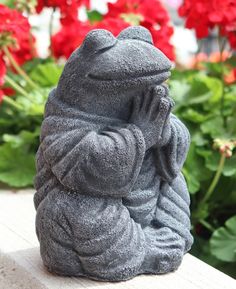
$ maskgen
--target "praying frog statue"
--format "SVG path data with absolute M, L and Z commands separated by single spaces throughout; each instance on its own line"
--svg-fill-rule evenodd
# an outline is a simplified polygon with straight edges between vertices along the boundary
M 40 144 L 37 154 L 37 173 L 35 181 L 36 192 L 34 202 L 37 210 L 36 227 L 43 263 L 49 271 L 66 276 L 85 276 L 93 279 L 115 281 L 126 280 L 143 273 L 160 274 L 176 270 L 180 264 L 184 254 L 189 250 L 192 244 L 190 229 L 189 194 L 181 171 L 189 146 L 190 139 L 188 131 L 181 121 L 171 113 L 173 102 L 168 95 L 168 88 L 164 83 L 170 75 L 171 63 L 153 44 L 151 35 L 147 29 L 138 26 L 125 29 L 116 37 L 106 30 L 94 30 L 89 33 L 80 47 L 74 51 L 66 64 L 57 87 L 52 90 L 47 101 L 44 120 L 42 124 Z

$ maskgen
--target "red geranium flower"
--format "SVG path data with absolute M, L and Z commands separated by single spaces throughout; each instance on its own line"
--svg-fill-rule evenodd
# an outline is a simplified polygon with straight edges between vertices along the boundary
M 2 90 L 1 87 L 4 83 L 4 79 L 6 72 L 6 68 L 5 63 L 2 58 L 1 56 L 0 58 L 0 103 L 2 102 L 3 96 L 4 95 Z
M 0 33 L 12 33 L 13 36 L 16 37 L 28 32 L 30 28 L 29 22 L 28 21 L 26 17 L 25 17 L 16 10 L 11 9 L 4 5 L 0 4 Z
M 127 23 L 131 25 L 141 25 L 149 29 L 152 34 L 154 42 L 154 45 L 164 52 L 171 60 L 175 59 L 173 46 L 170 42 L 170 39 L 173 33 L 173 28 L 170 24 L 169 16 L 165 8 L 164 8 L 159 0 L 118 0 L 117 2 L 108 4 L 108 12 L 105 16 L 105 20 L 107 18 L 121 19 Z
M 170 43 L 170 39 L 173 33 L 173 29 L 169 22 L 169 17 L 167 12 L 162 5 L 159 0 L 118 0 L 115 4 L 108 3 L 108 12 L 102 21 L 93 24 L 80 22 L 76 19 L 68 23 L 67 21 L 62 22 L 63 25 L 60 31 L 52 37 L 52 49 L 55 57 L 65 56 L 67 59 L 76 47 L 81 44 L 87 32 L 92 29 L 97 28 L 101 28 L 109 30 L 116 36 L 125 28 L 131 25 L 141 25 L 147 28 L 151 31 L 154 41 L 154 45 L 164 52 L 170 59 L 174 60 L 174 52 L 172 44 Z
M 6 73 L 6 65 L 3 59 L 4 58 L 0 56 L 0 104 L 2 100 L 4 95 L 10 96 L 14 94 L 15 92 L 12 88 L 8 87 L 3 87 L 5 88 L 1 87 L 4 85 L 4 80 Z
M 225 75 L 224 80 L 227 84 L 232 84 L 236 83 L 236 69 L 232 69 L 229 73 Z
M 197 38 L 208 37 L 210 29 L 212 29 L 217 26 L 219 27 L 220 34 L 227 37 L 232 48 L 236 48 L 236 0 L 223 0 L 225 1 L 211 0 L 206 1 L 204 0 L 197 0 L 193 1 L 189 0 L 184 0 L 183 4 L 179 8 L 179 15 L 186 18 L 185 26 L 191 29 L 195 29 Z
M 4 60 L 3 61 L 2 57 L 0 57 L 0 86 L 2 86 L 4 82 L 4 78 L 6 73 L 6 68 Z
M 28 61 L 37 56 L 37 53 L 35 49 L 35 38 L 30 32 L 28 33 L 23 35 L 19 38 L 18 39 L 18 45 L 15 49 L 14 47 L 11 49 L 10 50 L 16 61 L 21 65 Z
M 65 0 L 38 0 L 38 3 L 36 7 L 36 13 L 40 13 L 44 7 L 49 7 L 58 8 L 60 9 L 61 17 L 60 19 L 62 24 L 68 24 L 76 21 L 78 17 L 78 8 L 84 5 L 88 8 L 89 8 L 90 4 L 90 0 L 69 0 L 71 1 Z
M 63 7 L 68 6 L 74 6 L 76 3 L 77 7 L 77 8 L 82 5 L 84 5 L 87 7 L 89 7 L 89 4 L 90 0 L 69 0 L 71 1 L 65 0 L 38 0 L 37 3 L 36 9 L 37 13 L 40 13 L 44 7 L 48 7 L 59 8 L 61 9 Z
M 139 8 L 140 0 L 118 0 L 117 2 L 113 3 L 108 3 L 108 11 L 107 16 L 115 18 L 120 16 L 121 14 L 126 13 L 131 13 L 138 14 L 139 12 Z
M 11 96 L 15 94 L 15 90 L 10 87 L 4 87 L 3 89 L 2 87 L 3 94 L 7 96 Z
M 12 9 L 0 4 L 0 46 L 9 46 L 12 53 L 14 57 L 19 64 L 22 64 L 33 57 L 32 52 L 32 48 L 31 42 L 34 42 L 34 38 L 30 34 L 30 25 L 27 18 L 25 17 L 16 10 Z
M 61 27 L 61 30 L 51 37 L 52 44 L 51 46 L 53 53 L 56 58 L 63 57 L 68 58 L 75 49 L 83 42 L 84 38 L 89 31 L 96 28 L 109 30 L 115 35 L 119 35 L 120 31 L 129 26 L 129 24 L 120 19 L 116 19 L 112 18 L 111 19 L 107 18 L 95 24 L 92 24 L 88 22 L 75 21 Z
M 52 42 L 51 46 L 53 53 L 56 58 L 63 57 L 63 56 L 67 58 L 71 55 L 71 54 L 82 42 L 86 34 L 90 31 L 91 27 L 91 26 L 88 22 L 84 22 L 76 21 L 75 22 L 62 26 L 60 31 L 54 35 L 52 37 L 51 42 Z
M 4 94 L 2 90 L 0 88 L 0 105 L 3 99 Z
M 149 28 L 153 38 L 154 45 L 158 48 L 163 52 L 164 52 L 167 57 L 171 60 L 173 60 L 175 59 L 175 55 L 174 51 L 173 46 L 170 42 L 170 39 L 173 33 L 173 27 L 167 26 L 165 26 L 161 28 L 163 29 L 157 29 L 156 31 L 155 27 L 153 27 Z
M 115 18 L 107 18 L 103 20 L 95 25 L 93 28 L 104 29 L 109 30 L 115 36 L 117 36 L 121 31 L 131 25 L 127 23 L 121 19 Z

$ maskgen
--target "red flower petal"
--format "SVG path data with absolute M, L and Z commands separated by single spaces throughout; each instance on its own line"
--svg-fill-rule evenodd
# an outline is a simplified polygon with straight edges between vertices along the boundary
M 117 36 L 121 31 L 129 26 L 131 26 L 130 25 L 121 19 L 117 18 L 107 18 L 97 24 L 96 25 L 94 28 L 104 29 L 108 30 L 113 33 L 113 35 Z
M 32 52 L 32 47 L 31 47 L 34 42 L 34 38 L 30 36 L 30 25 L 27 18 L 17 11 L 18 10 L 11 9 L 6 6 L 0 4 L 0 33 L 10 33 L 12 38 L 16 39 L 16 46 L 10 48 L 13 55 L 19 64 L 22 64 L 33 57 Z
M 51 40 L 52 42 L 52 49 L 53 53 L 56 58 L 63 57 L 69 58 L 69 57 L 74 50 L 81 44 L 85 36 L 89 31 L 91 29 L 91 25 L 90 24 L 86 22 L 74 21 L 74 22 L 67 25 L 62 26 L 60 31 L 54 35 L 53 36 Z
M 4 79 L 6 72 L 6 68 L 4 60 L 3 61 L 2 57 L 0 57 L 0 85 L 1 87 L 4 83 Z
M 202 38 L 208 36 L 209 30 L 217 26 L 221 27 L 220 28 L 221 34 L 227 37 L 229 41 L 232 48 L 235 48 L 235 35 L 236 29 L 235 23 L 236 23 L 236 0 L 223 0 L 225 1 L 211 0 L 206 1 L 204 0 L 194 0 L 196 1 L 188 0 L 184 0 L 182 5 L 178 8 L 179 15 L 186 18 L 186 22 L 185 25 L 187 28 L 191 28 L 195 29 L 198 38 Z
M 2 90 L 0 88 L 0 105 L 2 101 L 3 100 L 4 94 Z
M 117 2 L 108 4 L 108 13 L 105 15 L 105 19 L 118 19 L 125 19 L 124 14 L 127 16 L 132 15 L 137 15 L 137 18 L 141 18 L 140 24 L 150 30 L 152 34 L 154 40 L 154 44 L 164 52 L 170 59 L 174 60 L 174 51 L 173 47 L 170 43 L 170 38 L 173 33 L 173 29 L 170 25 L 169 20 L 170 22 L 169 16 L 166 10 L 162 5 L 162 3 L 158 0 L 118 0 Z M 113 30 L 112 23 L 108 30 Z

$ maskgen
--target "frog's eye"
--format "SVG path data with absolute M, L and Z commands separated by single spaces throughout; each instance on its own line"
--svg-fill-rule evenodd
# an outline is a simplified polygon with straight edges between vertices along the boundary
M 152 36 L 148 29 L 145 28 L 141 26 L 131 26 L 121 31 L 117 38 L 121 40 L 124 39 L 133 39 L 140 40 L 146 42 L 147 42 L 153 45 L 153 41 Z
M 112 33 L 106 30 L 102 29 L 95 29 L 91 31 L 90 31 L 85 38 L 81 47 L 87 54 L 97 52 L 101 50 L 107 49 L 110 47 L 114 46 L 117 41 L 117 40 L 113 35 Z

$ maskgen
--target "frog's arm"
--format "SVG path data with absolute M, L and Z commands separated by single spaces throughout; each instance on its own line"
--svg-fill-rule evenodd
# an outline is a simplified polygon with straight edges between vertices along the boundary
M 171 129 L 170 136 L 167 143 L 162 146 L 155 146 L 155 153 L 157 170 L 159 174 L 164 180 L 169 182 L 173 180 L 177 176 L 181 170 L 183 165 L 186 158 L 190 143 L 190 136 L 188 131 L 185 125 L 175 116 L 171 113 L 170 119 Z
M 82 193 L 96 195 L 109 195 L 115 197 L 122 197 L 128 194 L 132 187 L 139 173 L 145 152 L 145 143 L 141 131 L 134 125 L 128 125 L 125 127 L 115 127 L 100 131 L 96 131 L 83 128 L 75 128 L 65 132 L 57 134 L 51 134 L 42 138 L 41 144 L 44 156 L 53 173 L 57 178 L 61 184 L 71 190 L 77 191 Z M 46 119 L 43 128 L 43 133 L 48 132 L 47 125 L 48 120 L 50 124 L 50 117 Z
M 180 238 L 184 241 L 185 245 L 184 252 L 188 251 L 192 245 L 193 239 L 190 232 L 190 212 L 189 208 L 190 202 L 189 194 L 185 180 L 183 176 L 180 172 L 185 161 L 190 143 L 190 136 L 188 130 L 180 120 L 175 116 L 171 114 L 170 120 L 171 132 L 168 142 L 163 146 L 155 149 L 156 162 L 156 166 L 159 174 L 163 180 L 157 203 L 157 209 L 155 215 L 156 223 L 158 227 L 168 227 L 173 232 L 178 234 Z

